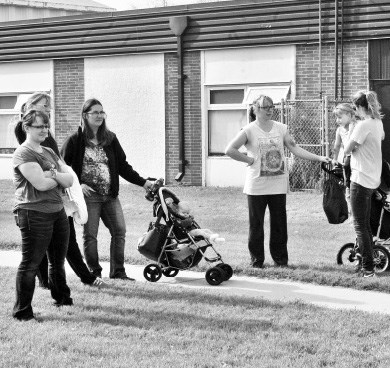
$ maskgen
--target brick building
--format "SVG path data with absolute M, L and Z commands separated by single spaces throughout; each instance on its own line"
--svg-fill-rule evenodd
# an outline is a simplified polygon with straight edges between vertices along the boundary
M 337 1 L 322 1 L 306 0 L 239 0 L 222 2 L 87 15 L 14 22 L 0 24 L 0 115 L 2 98 L 22 96 L 37 90 L 50 91 L 54 100 L 54 132 L 59 145 L 79 125 L 81 105 L 86 98 L 95 97 L 101 100 L 108 115 L 107 124 L 118 136 L 131 164 L 143 175 L 162 176 L 170 184 L 183 172 L 182 183 L 194 185 L 242 185 L 245 167 L 223 155 L 224 146 L 248 120 L 248 105 L 256 94 L 263 92 L 273 97 L 276 103 L 284 99 L 318 99 L 325 96 L 349 99 L 357 90 L 371 88 L 378 91 L 385 113 L 390 110 L 390 17 L 389 1 L 355 0 L 339 5 L 335 19 Z M 11 147 L 3 139 L 0 149 L 0 167 L 9 168 Z M 0 171 L 4 177 L 10 177 L 10 169 Z M 390 137 L 389 122 L 385 120 L 386 133 Z M 388 140 L 383 151 L 389 156 Z M 7 132 L 6 126 L 0 127 L 1 132 Z

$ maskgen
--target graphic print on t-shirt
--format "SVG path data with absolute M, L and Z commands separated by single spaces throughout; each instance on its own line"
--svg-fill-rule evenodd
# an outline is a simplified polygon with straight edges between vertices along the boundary
M 283 145 L 279 137 L 269 137 L 265 138 L 258 138 L 258 142 L 260 162 L 260 176 L 270 176 L 283 175 L 285 172 L 284 158 L 283 151 Z

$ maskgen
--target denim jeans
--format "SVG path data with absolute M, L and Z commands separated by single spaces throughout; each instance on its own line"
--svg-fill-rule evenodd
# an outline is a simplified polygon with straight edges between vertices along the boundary
M 286 194 L 278 194 L 276 195 L 248 195 L 249 223 L 249 233 L 248 246 L 251 257 L 252 264 L 259 267 L 263 266 L 264 258 L 264 218 L 266 209 L 268 205 L 270 216 L 270 240 L 269 244 L 271 257 L 277 265 L 287 265 L 288 261 L 287 240 L 288 240 L 287 229 L 286 198 Z
M 102 268 L 99 263 L 97 236 L 98 232 L 100 217 L 111 234 L 110 253 L 110 278 L 118 278 L 126 276 L 124 264 L 124 256 L 126 228 L 122 207 L 118 197 L 114 198 L 110 196 L 101 195 L 97 193 L 92 193 L 90 197 L 85 197 L 88 211 L 88 220 L 84 227 L 83 235 L 84 245 L 84 253 L 87 264 L 92 273 L 97 276 L 101 275 Z
M 91 273 L 85 263 L 78 244 L 74 224 L 73 217 L 68 217 L 69 223 L 70 233 L 69 238 L 68 249 L 66 259 L 74 272 L 80 279 L 82 283 L 90 285 L 96 280 L 96 276 Z M 48 283 L 48 260 L 46 254 L 42 260 L 37 274 L 39 281 L 41 287 L 45 287 L 49 288 Z
M 20 229 L 22 237 L 22 259 L 17 271 L 16 282 L 16 300 L 13 311 L 13 317 L 20 319 L 25 319 L 33 317 L 33 310 L 31 305 L 35 288 L 35 278 L 40 264 L 46 252 L 47 252 L 49 263 L 49 270 L 48 281 L 52 296 L 57 304 L 71 304 L 70 290 L 66 283 L 66 277 L 64 263 L 67 250 L 69 234 L 69 225 L 67 217 L 64 210 L 54 213 L 45 213 L 36 211 L 19 209 L 17 212 L 17 223 Z
M 354 182 L 351 182 L 350 192 L 351 208 L 357 240 L 362 258 L 362 269 L 368 271 L 372 271 L 374 267 L 373 262 L 373 238 L 370 224 L 371 206 L 371 199 L 374 189 L 366 188 Z

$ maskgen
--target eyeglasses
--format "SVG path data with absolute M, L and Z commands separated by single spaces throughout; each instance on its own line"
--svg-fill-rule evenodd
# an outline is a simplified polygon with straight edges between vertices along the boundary
M 30 127 L 42 130 L 45 129 L 49 129 L 50 127 L 50 125 L 46 124 L 42 124 L 44 125 L 30 125 Z
M 95 118 L 96 118 L 100 115 L 101 116 L 105 119 L 107 116 L 107 114 L 103 111 L 99 112 L 97 111 L 93 111 L 95 112 L 88 113 L 86 114 L 91 115 Z
M 267 111 L 273 110 L 275 107 L 276 106 L 272 105 L 270 106 L 259 106 L 259 108 Z

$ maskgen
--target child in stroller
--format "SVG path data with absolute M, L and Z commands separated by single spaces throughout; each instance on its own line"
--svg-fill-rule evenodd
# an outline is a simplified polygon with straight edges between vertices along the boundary
M 145 279 L 152 282 L 158 281 L 162 275 L 169 277 L 175 277 L 179 271 L 189 269 L 196 266 L 203 258 L 208 264 L 215 264 L 206 271 L 205 279 L 211 285 L 218 285 L 232 277 L 233 271 L 231 266 L 223 262 L 220 254 L 215 250 L 213 242 L 225 240 L 218 235 L 207 229 L 202 229 L 197 223 L 189 212 L 189 207 L 186 203 L 182 203 L 174 193 L 163 185 L 163 179 L 158 179 L 145 197 L 153 202 L 153 214 L 155 221 L 150 223 L 148 230 L 138 241 L 138 251 L 146 257 L 156 262 L 145 266 L 144 273 Z M 208 249 L 213 252 L 213 257 L 205 256 Z
M 373 238 L 374 268 L 376 273 L 381 273 L 385 271 L 389 268 L 390 260 L 390 236 L 388 231 L 384 231 L 383 227 L 384 223 L 388 225 L 388 219 L 390 215 L 390 203 L 387 199 L 389 185 L 389 164 L 383 159 L 382 172 L 382 182 L 380 187 L 374 191 L 372 198 L 371 215 L 371 219 L 370 223 L 373 235 L 374 234 Z M 356 239 L 354 243 L 347 243 L 342 246 L 341 247 L 337 254 L 337 264 L 342 265 L 350 266 L 354 267 L 356 271 L 360 271 L 361 257 L 359 249 Z M 333 175 L 342 185 L 344 180 L 341 168 L 337 167 L 332 170 L 327 171 L 323 168 L 329 175 Z M 383 238 L 383 234 L 387 234 L 385 238 Z

